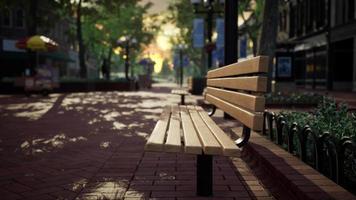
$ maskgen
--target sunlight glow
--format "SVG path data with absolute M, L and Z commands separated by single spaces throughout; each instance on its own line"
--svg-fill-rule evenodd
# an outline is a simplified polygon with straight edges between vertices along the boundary
M 154 71 L 155 73 L 159 73 L 162 69 L 163 65 L 163 59 L 162 55 L 158 53 L 153 53 L 155 54 L 152 54 L 149 56 L 151 60 L 153 60 L 155 62 Z
M 160 49 L 166 51 L 171 49 L 172 47 L 172 45 L 169 40 L 169 37 L 168 37 L 164 35 L 158 35 L 156 39 L 157 44 Z

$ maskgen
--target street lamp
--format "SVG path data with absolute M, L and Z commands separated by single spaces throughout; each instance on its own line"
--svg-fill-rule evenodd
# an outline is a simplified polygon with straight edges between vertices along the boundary
M 128 75 L 130 64 L 130 47 L 137 44 L 137 40 L 128 36 L 123 36 L 118 39 L 117 44 L 124 47 L 125 49 L 125 58 L 124 56 L 125 62 L 125 79 L 129 81 L 130 79 Z M 131 67 L 131 79 L 133 76 L 133 70 Z
M 225 2 L 224 0 L 196 0 L 191 0 L 192 5 L 193 3 L 194 9 L 194 13 L 199 14 L 205 14 L 206 16 L 207 30 L 207 38 L 208 42 L 205 47 L 208 54 L 208 68 L 209 70 L 212 66 L 212 52 L 214 48 L 214 44 L 212 43 L 213 21 L 214 14 L 220 14 L 224 12 L 220 9 L 220 6 L 223 6 Z
M 182 88 L 183 84 L 183 50 L 187 48 L 187 45 L 185 44 L 179 44 L 177 45 L 177 49 L 179 52 L 180 68 L 180 85 Z

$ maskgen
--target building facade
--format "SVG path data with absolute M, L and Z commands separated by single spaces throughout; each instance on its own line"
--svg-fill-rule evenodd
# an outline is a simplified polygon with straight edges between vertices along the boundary
M 289 0 L 287 1 L 281 1 L 279 12 L 279 25 L 278 30 L 275 72 L 275 80 L 280 87 L 286 86 L 291 89 L 298 88 L 305 88 L 325 90 L 356 91 L 356 0 Z
M 22 76 L 25 74 L 26 69 L 30 68 L 33 63 L 33 56 L 24 49 L 18 49 L 16 46 L 16 42 L 20 40 L 33 35 L 30 25 L 32 18 L 30 9 L 31 9 L 30 1 L 24 0 L 19 0 L 14 3 L 0 7 L 0 79 L 11 79 Z M 63 19 L 57 20 L 59 19 L 55 15 L 48 11 L 51 7 L 47 1 L 38 1 L 40 6 L 38 10 L 41 21 L 37 26 L 36 34 L 46 36 L 52 39 L 58 43 L 60 48 L 55 52 L 38 52 L 38 56 L 39 64 L 48 62 L 45 60 L 49 60 L 55 68 L 56 67 L 62 76 L 77 76 L 79 73 L 79 66 L 77 60 L 77 52 L 75 49 L 75 43 L 70 41 L 68 37 L 69 27 L 70 22 Z M 42 16 L 44 12 L 46 15 Z

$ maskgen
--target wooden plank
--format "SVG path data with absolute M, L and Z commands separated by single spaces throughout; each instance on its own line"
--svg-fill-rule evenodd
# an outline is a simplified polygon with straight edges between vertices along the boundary
M 176 89 L 177 90 L 172 90 L 171 92 L 172 94 L 183 95 L 188 95 L 189 94 L 186 90 L 182 90 Z
M 188 106 L 188 108 L 191 118 L 198 133 L 199 138 L 202 144 L 204 153 L 206 154 L 213 155 L 223 155 L 222 149 L 219 143 L 214 136 L 203 120 L 200 116 L 198 112 L 194 107 L 195 106 Z
M 207 78 L 214 78 L 230 76 L 234 76 L 247 74 L 256 73 L 267 73 L 268 71 L 268 56 L 260 56 L 249 59 L 236 63 L 231 64 L 224 67 L 213 70 L 210 70 L 207 75 Z
M 260 113 L 255 113 L 245 110 L 244 109 L 234 105 L 219 98 L 208 94 L 206 96 L 206 100 L 213 104 L 236 119 L 237 119 L 242 123 L 253 130 L 258 131 L 262 130 L 263 119 L 263 115 Z
M 145 146 L 145 150 L 150 151 L 163 151 L 163 147 L 166 134 L 166 132 L 169 122 L 169 120 L 171 112 L 171 108 L 170 106 L 166 106 L 163 111 L 160 117 L 160 118 L 156 124 L 156 125 L 151 134 Z
M 249 77 L 244 77 L 226 78 L 208 79 L 207 81 L 207 85 L 210 86 L 225 88 L 233 89 L 237 89 L 250 91 L 259 92 L 266 92 L 267 86 L 267 77 L 256 76 L 253 76 Z
M 180 110 L 182 126 L 183 131 L 184 145 L 184 149 L 185 153 L 200 154 L 202 153 L 202 146 L 199 139 L 198 134 L 195 129 L 194 125 L 191 118 L 186 106 L 180 106 Z
M 165 144 L 164 149 L 166 152 L 180 152 L 181 150 L 181 135 L 180 122 L 180 118 L 179 107 L 177 106 L 172 106 L 171 109 L 171 115 L 169 123 L 169 128 L 167 132 L 167 139 Z
M 214 135 L 222 147 L 223 149 L 223 154 L 226 156 L 240 156 L 241 151 L 240 149 L 230 137 L 226 135 L 226 133 L 214 122 L 202 108 L 197 106 L 196 108 L 198 111 L 201 117 Z
M 207 94 L 212 94 L 210 95 L 216 96 L 230 103 L 243 107 L 252 111 L 263 112 L 265 109 L 265 98 L 262 96 L 257 96 L 243 93 L 225 90 L 217 88 L 209 87 L 207 87 Z

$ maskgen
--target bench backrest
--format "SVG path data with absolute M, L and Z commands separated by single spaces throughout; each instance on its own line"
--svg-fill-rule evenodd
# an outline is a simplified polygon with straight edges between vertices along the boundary
M 263 112 L 265 108 L 265 99 L 262 93 L 266 92 L 267 86 L 268 58 L 267 56 L 260 56 L 249 59 L 220 68 L 209 71 L 207 75 L 207 88 L 205 96 L 205 99 L 242 123 L 249 128 L 256 131 L 261 131 L 263 123 Z

